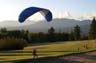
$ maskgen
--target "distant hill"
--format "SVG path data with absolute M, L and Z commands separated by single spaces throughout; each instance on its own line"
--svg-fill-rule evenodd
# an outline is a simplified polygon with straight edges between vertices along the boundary
M 20 30 L 24 29 L 25 30 L 29 30 L 31 32 L 47 32 L 47 31 L 50 27 L 54 27 L 57 32 L 59 31 L 62 32 L 69 32 L 75 27 L 73 26 L 79 25 L 81 28 L 82 34 L 84 34 L 88 33 L 90 27 L 91 21 L 89 20 L 85 20 L 81 21 L 73 19 L 69 19 L 66 18 L 62 19 L 53 19 L 53 21 L 51 22 L 47 22 L 42 20 L 42 21 L 35 22 L 29 21 L 25 21 L 24 23 L 20 23 L 17 21 L 6 21 L 0 22 L 0 28 L 4 28 L 4 27 L 8 29 L 9 30 L 19 29 Z

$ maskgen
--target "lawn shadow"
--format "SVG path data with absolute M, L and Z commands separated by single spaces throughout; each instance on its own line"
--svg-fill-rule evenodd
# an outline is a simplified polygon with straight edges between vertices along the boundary
M 85 54 L 81 55 L 77 55 L 78 57 L 82 57 L 87 59 L 96 60 L 96 56 L 92 55 Z
M 71 60 L 68 60 L 64 59 L 64 57 L 72 55 L 75 56 L 73 55 L 77 56 L 81 54 L 83 54 L 87 52 L 83 52 L 81 53 L 74 53 L 66 55 L 56 56 L 54 56 L 50 57 L 52 56 L 48 57 L 39 58 L 35 59 L 31 58 L 23 60 L 16 60 L 10 61 L 13 63 L 83 63 L 83 62 Z M 94 51 L 89 51 L 92 52 Z
M 62 59 L 58 57 L 44 57 L 46 58 L 33 59 L 29 59 L 17 61 L 12 61 L 15 63 L 80 63 L 82 62 L 74 61 L 73 61 Z

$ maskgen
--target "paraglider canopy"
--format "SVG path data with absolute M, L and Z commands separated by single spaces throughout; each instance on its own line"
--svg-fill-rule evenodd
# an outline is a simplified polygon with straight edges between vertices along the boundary
M 38 12 L 40 12 L 45 18 L 47 22 L 50 22 L 52 19 L 52 12 L 51 14 L 50 10 L 42 8 L 36 7 L 31 7 L 27 8 L 21 12 L 21 14 L 19 16 L 19 22 L 23 22 L 28 18 L 34 14 Z

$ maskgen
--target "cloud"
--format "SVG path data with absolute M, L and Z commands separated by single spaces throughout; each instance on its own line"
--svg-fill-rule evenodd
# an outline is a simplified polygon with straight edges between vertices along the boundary
M 96 19 L 96 12 L 89 12 L 91 13 L 87 13 L 80 17 L 78 18 L 80 19 L 84 19 L 82 20 L 87 19 L 93 19 L 94 16 Z
M 92 20 L 94 16 L 96 19 L 96 12 L 90 12 L 83 14 L 80 15 L 72 13 L 72 14 L 67 10 L 62 11 L 64 12 L 59 11 L 55 13 L 57 14 L 53 14 L 56 16 L 53 18 L 66 18 L 70 19 L 83 20 L 88 20 L 86 19 Z
M 65 10 L 64 13 L 64 17 L 71 17 L 71 15 L 69 11 Z
M 54 15 L 53 13 L 54 17 L 55 18 L 71 18 L 72 17 L 69 11 L 67 10 L 63 10 L 65 11 L 55 11 Z

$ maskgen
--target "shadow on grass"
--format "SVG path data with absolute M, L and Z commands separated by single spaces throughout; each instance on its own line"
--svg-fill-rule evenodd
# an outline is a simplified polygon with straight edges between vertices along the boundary
M 0 56 L 28 56 L 32 55 L 32 51 L 22 51 L 24 52 L 20 51 L 15 51 L 11 52 L 3 52 L 5 53 L 1 52 L 0 51 Z M 75 52 L 75 54 L 78 53 L 79 54 L 80 53 L 84 53 L 82 52 L 76 51 L 72 51 L 68 50 L 70 51 L 67 50 L 65 51 L 38 51 L 37 54 L 40 55 L 51 55 L 48 53 L 58 53 L 56 52 L 61 53 L 59 52 L 64 53 L 70 53 L 74 54 Z M 88 51 L 87 50 L 87 52 L 88 52 Z
M 0 52 L 0 56 L 28 56 L 32 55 L 32 51 L 14 51 L 10 52 Z M 49 53 L 60 52 L 65 52 L 63 53 L 68 52 L 74 52 L 72 51 L 38 51 L 38 53 L 36 54 L 41 55 L 47 55 L 45 54 L 49 55 Z
M 87 53 L 89 51 L 86 52 L 75 53 L 64 55 L 51 57 L 46 57 L 34 59 L 27 59 L 23 60 L 11 61 L 14 63 L 81 63 L 83 62 L 69 60 L 63 59 L 62 58 L 67 56 L 74 55 L 79 55 L 85 53 Z M 96 50 L 92 50 L 94 51 L 90 51 L 89 52 L 93 52 L 96 51 Z
M 32 51 L 23 51 L 19 50 L 21 51 L 17 50 L 19 51 L 1 51 L 0 53 L 32 53 Z M 39 52 L 43 52 L 41 53 L 45 52 L 43 53 L 48 52 L 72 52 L 74 51 L 66 50 L 64 51 L 37 51 Z
M 85 54 L 81 55 L 76 55 L 79 57 L 88 58 L 86 59 L 96 60 L 96 56 Z
M 32 56 L 32 54 L 0 54 L 0 56 Z M 40 56 L 51 55 L 47 53 L 45 54 L 40 54 L 42 53 L 38 54 L 38 56 Z
M 15 63 L 83 63 L 81 62 L 70 60 L 68 60 L 64 59 L 64 57 L 72 55 L 76 55 L 76 56 L 84 53 L 89 52 L 87 51 L 85 52 L 76 53 L 66 54 L 68 55 L 55 56 L 46 57 L 34 59 L 32 58 L 20 60 L 6 61 L 5 62 L 6 63 L 6 62 Z M 91 50 L 93 51 L 89 51 L 90 52 L 96 51 L 96 50 Z M 43 56 L 43 53 L 40 55 Z M 0 63 L 2 63 L 1 61 Z M 23 57 L 23 56 L 22 55 L 22 57 Z M 4 63 L 4 62 L 3 62 L 3 63 Z
M 46 57 L 44 58 L 33 59 L 29 59 L 18 61 L 13 61 L 13 63 L 80 63 L 82 62 L 73 61 L 62 59 L 58 57 Z

